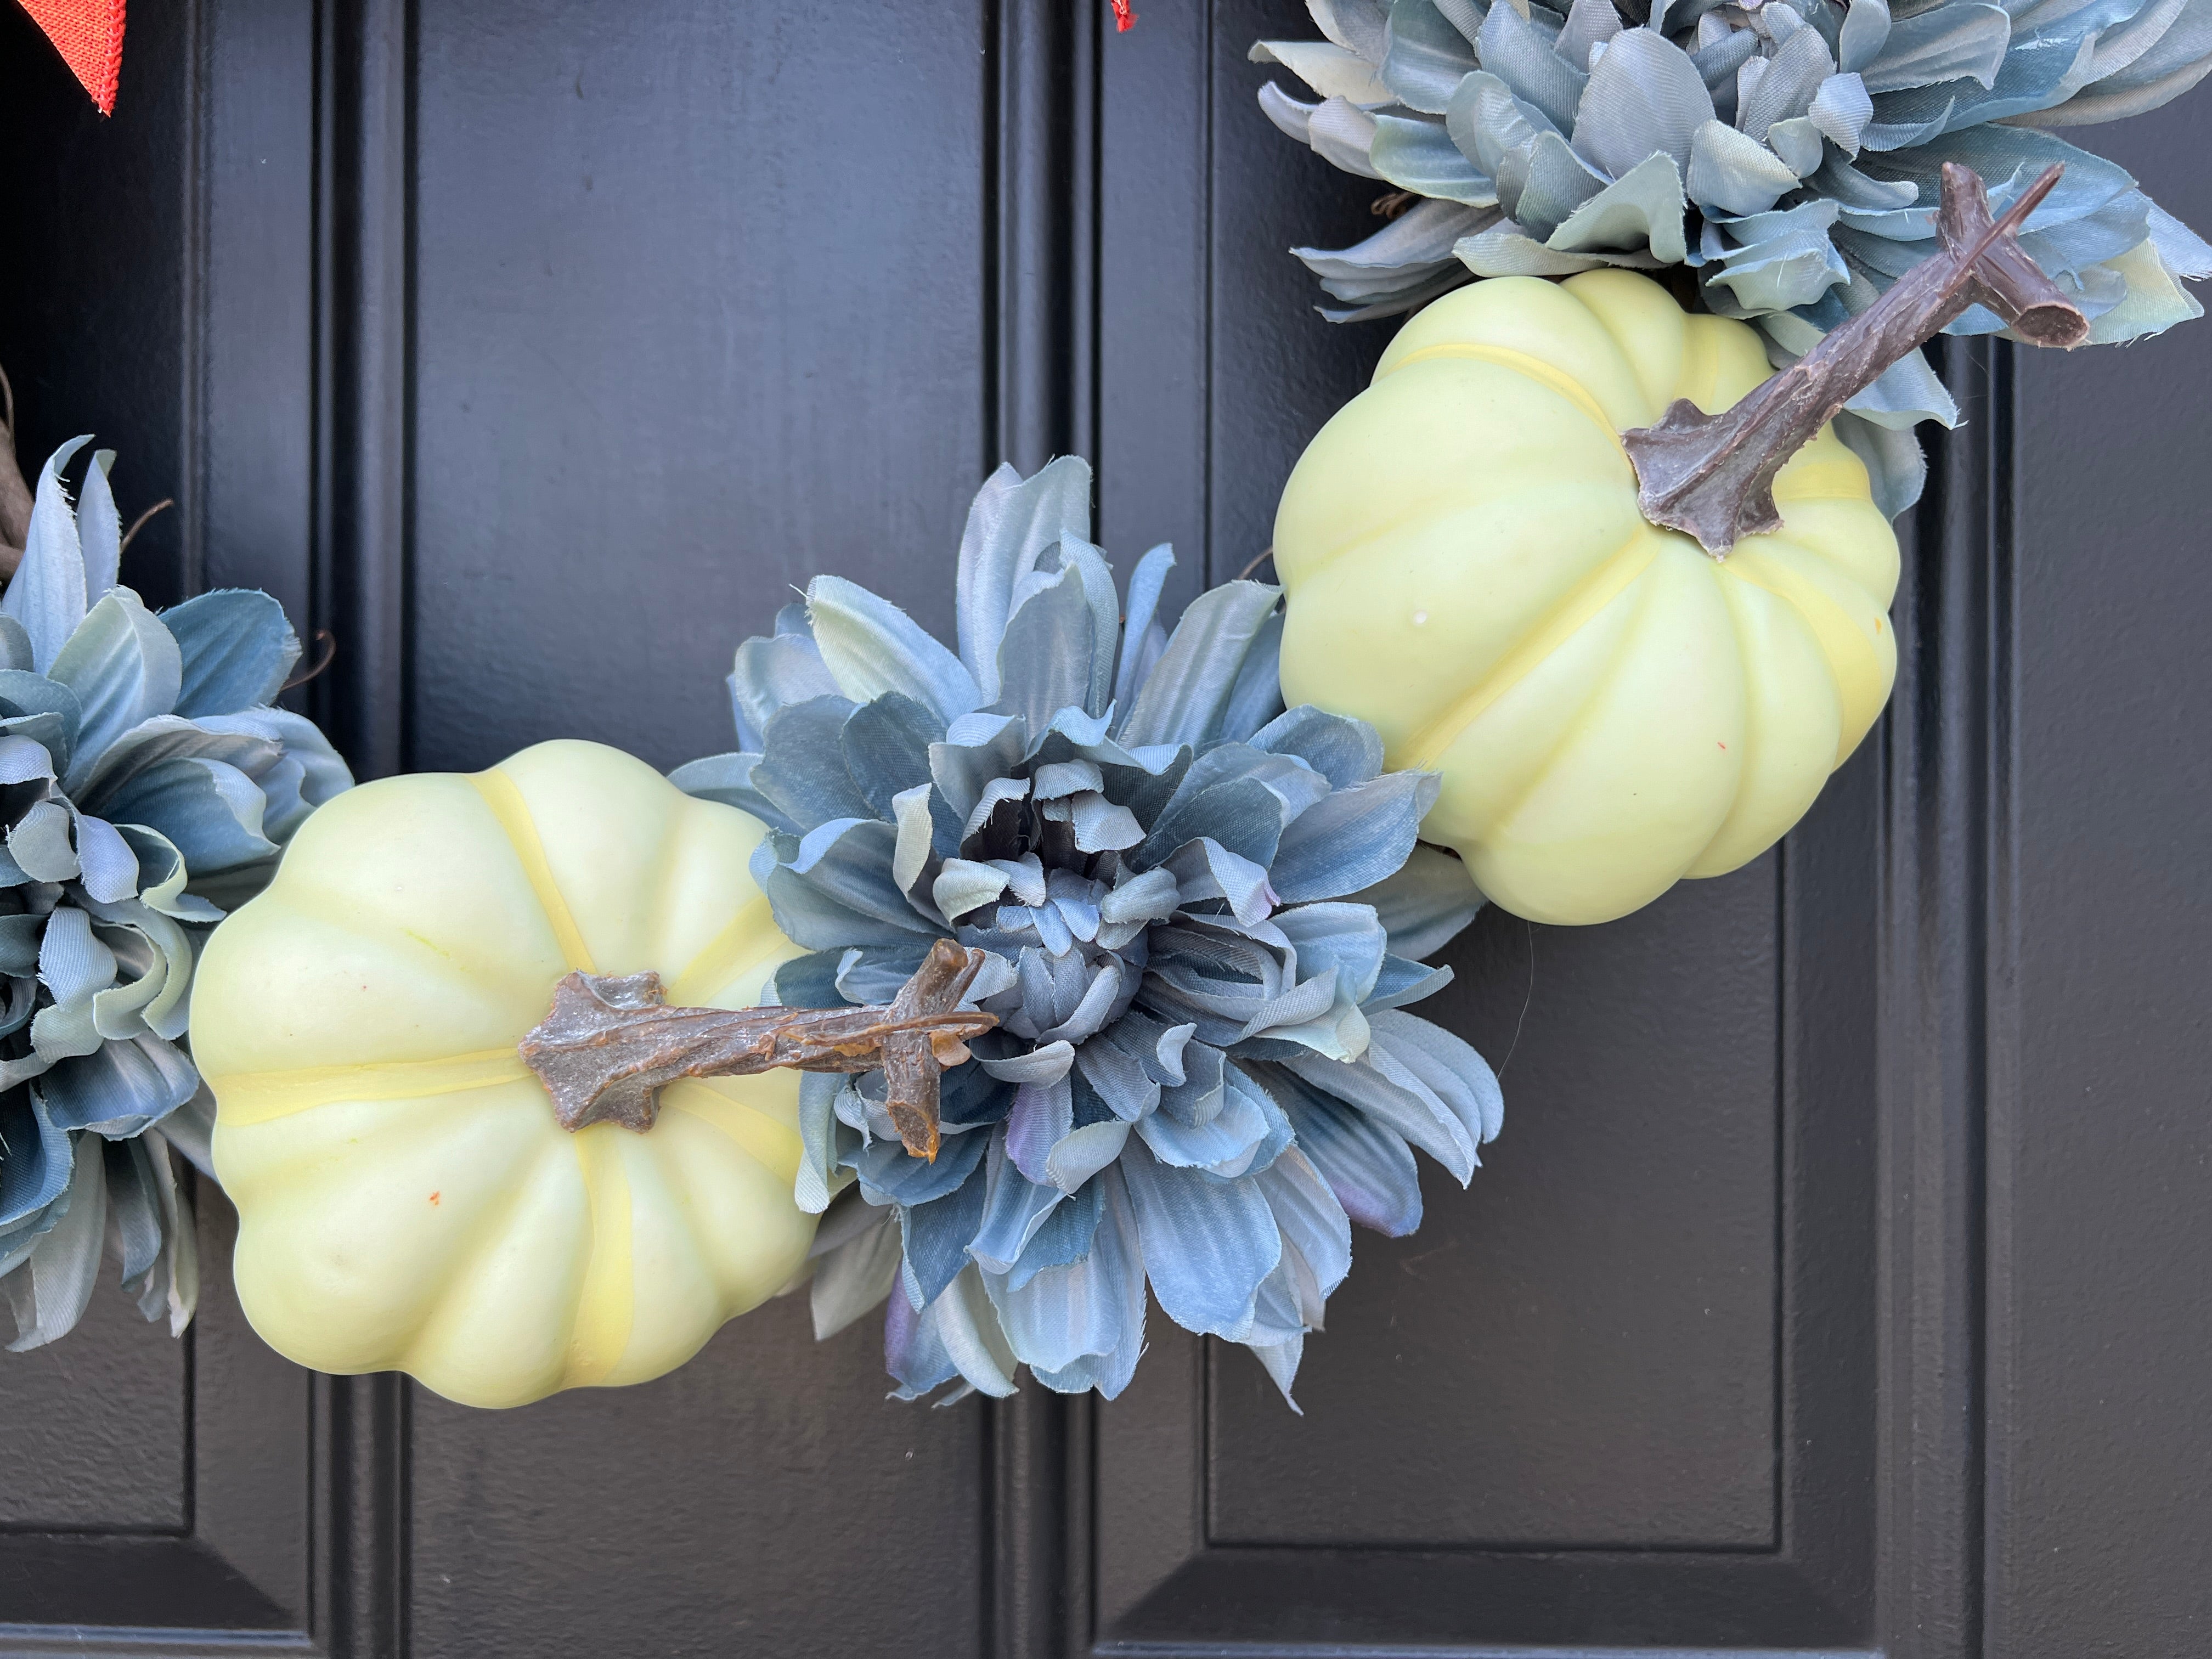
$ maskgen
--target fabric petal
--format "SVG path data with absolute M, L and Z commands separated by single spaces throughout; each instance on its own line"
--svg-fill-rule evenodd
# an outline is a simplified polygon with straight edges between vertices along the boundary
M 727 684 L 741 743 L 745 748 L 757 748 L 770 720 L 785 707 L 818 697 L 836 696 L 839 690 L 809 632 L 750 637 L 738 646 Z
M 1442 780 L 1435 774 L 1397 771 L 1335 791 L 1297 817 L 1284 831 L 1268 872 L 1268 883 L 1284 904 L 1337 897 L 1374 885 L 1402 868 L 1415 844 L 1420 821 L 1434 802 Z
M 893 1209 L 862 1206 L 870 1218 L 870 1225 L 836 1249 L 825 1253 L 816 1265 L 810 1285 L 811 1312 L 816 1340 L 823 1341 L 884 1302 L 897 1281 L 901 1261 L 901 1237 Z
M 1000 649 L 1018 583 L 1033 569 L 1038 555 L 1068 535 L 1085 538 L 1089 532 L 1092 477 L 1088 464 L 1077 457 L 1061 457 L 1024 480 L 1012 467 L 1002 465 L 986 482 L 972 501 L 960 545 L 957 592 L 957 631 L 960 657 L 979 690 L 978 703 L 996 702 L 1002 690 L 998 678 Z
M 1415 959 L 1428 958 L 1470 924 L 1486 902 L 1462 860 L 1437 848 L 1417 843 L 1402 867 L 1379 883 L 1351 895 L 1353 901 L 1372 906 L 1389 936 L 1390 951 L 1400 956 Z
M 1098 1178 L 1102 1209 L 1088 1256 L 1092 1277 L 1087 1289 L 1094 1297 L 1107 1288 L 1117 1288 L 1121 1300 L 1118 1344 L 1110 1352 L 1095 1357 L 1086 1356 L 1060 1368 L 1031 1368 L 1038 1382 L 1058 1392 L 1076 1392 L 1095 1388 L 1105 1399 L 1113 1400 L 1127 1387 L 1143 1350 L 1146 1304 L 1146 1268 L 1138 1224 L 1119 1169 L 1109 1169 Z
M 78 1323 L 96 1281 L 106 1231 L 106 1187 L 102 1143 L 95 1135 L 76 1137 L 73 1171 L 58 1220 L 27 1261 L 0 1280 L 9 1297 L 17 1333 L 8 1350 L 20 1352 L 43 1346 L 68 1334 Z
M 895 1397 L 912 1401 L 958 1375 L 969 1388 L 1000 1398 L 1015 1392 L 1012 1374 L 1018 1363 L 992 1309 L 978 1269 L 971 1264 L 925 1311 L 916 1315 L 902 1297 L 891 1297 L 886 1318 L 886 1366 L 901 1383 Z
M 1686 52 L 1649 28 L 1631 28 L 1613 38 L 1590 74 L 1577 107 L 1572 143 L 1577 154 L 1613 179 L 1621 179 L 1656 154 L 1668 155 L 1683 168 L 1690 163 L 1692 137 L 1702 125 L 1714 118 L 1713 101 L 1697 69 Z
M 0 596 L 0 615 L 21 625 L 31 647 L 33 669 L 45 674 L 86 615 L 88 600 L 84 563 L 76 519 L 64 489 L 59 472 L 91 439 L 88 434 L 67 441 L 49 458 L 39 477 L 21 561 Z
M 1291 70 L 1322 97 L 1340 97 L 1354 104 L 1386 105 L 1395 101 L 1395 93 L 1379 78 L 1376 68 L 1354 53 L 1332 43 L 1300 40 L 1258 41 L 1247 52 L 1250 62 L 1277 64 Z
M 191 1060 L 171 1042 L 148 1034 L 127 1041 L 103 1042 L 89 1054 L 61 1058 L 33 1084 L 55 1122 L 64 1127 L 88 1129 L 111 1136 L 130 1136 L 161 1121 L 193 1098 L 201 1080 Z
M 1705 212 L 1735 216 L 1763 212 L 1800 182 L 1796 173 L 1764 145 L 1725 123 L 1715 119 L 1700 126 L 1693 136 L 1686 182 L 1686 196 Z
M 280 605 L 273 597 L 256 590 L 226 589 L 204 593 L 159 614 L 158 620 L 175 640 L 181 659 L 181 684 L 171 707 L 161 710 L 187 716 L 228 714 L 274 702 L 301 653 L 300 643 Z
M 982 1218 L 987 1184 L 982 1133 L 950 1137 L 938 1164 L 965 1165 L 966 1175 L 957 1188 L 925 1203 L 899 1205 L 908 1297 L 926 1305 L 935 1299 L 969 1260 L 967 1251 Z M 901 1164 L 933 1168 L 899 1152 L 883 1159 L 886 1174 Z
M 1382 769 L 1383 752 L 1380 736 L 1365 722 L 1326 713 L 1308 704 L 1284 712 L 1249 739 L 1251 746 L 1265 752 L 1296 756 L 1325 777 L 1334 789 L 1347 789 L 1374 778 Z
M 76 694 L 82 711 L 76 758 L 66 786 L 76 789 L 92 761 L 125 732 L 155 715 L 170 714 L 175 707 L 182 684 L 182 658 L 177 639 L 126 589 L 114 589 L 99 600 L 54 656 L 46 672 Z
M 1206 592 L 1188 606 L 1158 665 L 1115 736 L 1125 744 L 1196 744 L 1217 734 L 1245 658 L 1280 599 L 1279 588 L 1239 580 Z
M 1388 1237 L 1403 1237 L 1417 1229 L 1423 1217 L 1423 1205 L 1416 1164 L 1405 1137 L 1364 1113 L 1278 1067 L 1256 1066 L 1254 1071 L 1291 1120 L 1299 1149 L 1328 1184 L 1351 1219 Z
M 899 608 L 856 584 L 835 576 L 817 576 L 808 585 L 808 616 L 821 658 L 842 693 L 856 702 L 865 702 L 886 692 L 899 692 L 930 708 L 948 722 L 976 708 L 982 700 L 975 681 L 962 662 Z
M 1250 1182 L 1219 1182 L 1195 1170 L 1170 1168 L 1157 1161 L 1146 1149 L 1132 1148 L 1118 1166 L 1129 1188 L 1152 1288 L 1166 1314 L 1186 1329 L 1239 1340 L 1251 1324 L 1255 1291 L 1280 1259 L 1280 1235 L 1265 1199 Z
M 1264 1171 L 1255 1176 L 1284 1236 L 1315 1277 L 1322 1300 L 1334 1293 L 1348 1274 L 1352 1265 L 1351 1222 L 1346 1211 L 1314 1164 L 1295 1147 L 1282 1154 Z M 1311 1328 L 1321 1328 L 1317 1316 L 1306 1321 Z
M 1443 114 L 1461 78 L 1479 68 L 1474 44 L 1426 0 L 1410 0 L 1409 3 L 1391 7 L 1380 77 L 1399 102 L 1413 109 L 1432 114 Z
M 1373 170 L 1383 179 L 1425 198 L 1449 200 L 1479 207 L 1496 204 L 1496 184 L 1455 145 L 1443 122 L 1386 115 L 1373 116 L 1375 132 L 1368 154 Z

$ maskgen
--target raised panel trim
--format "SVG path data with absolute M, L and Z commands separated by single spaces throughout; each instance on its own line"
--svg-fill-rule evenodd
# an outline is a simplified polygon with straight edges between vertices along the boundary
M 991 246 L 985 251 L 985 333 L 990 351 L 986 439 L 990 455 L 1029 474 L 1058 454 L 1093 455 L 1097 439 L 1098 76 L 1097 44 L 1105 10 L 1097 0 L 993 0 L 987 13 L 991 65 L 984 165 Z M 1046 1659 L 1079 1650 L 1092 1618 L 1089 1480 L 1090 1400 L 1063 1398 L 1030 1381 L 1013 1397 L 989 1402 L 983 1486 L 988 1496 L 990 1567 L 985 1577 L 985 1652 L 997 1659 Z
M 232 1659 L 235 1656 L 266 1656 L 268 1659 L 321 1659 L 325 1652 L 301 1632 L 261 1633 L 241 1632 L 15 1625 L 0 1626 L 0 1659 Z
M 1214 1549 L 1187 1560 L 1096 1638 L 1097 1652 L 1549 1653 L 1588 1651 L 1571 1641 L 1463 1639 L 1469 1614 L 1491 1614 L 1506 1638 L 1577 1634 L 1601 1638 L 1598 1651 L 1624 1638 L 1662 1644 L 1687 1631 L 1740 1644 L 1711 1651 L 1857 1651 L 1790 1644 L 1851 1642 L 1855 1617 L 1826 1600 L 1815 1577 L 1785 1559 L 1736 1556 L 1686 1562 L 1642 1553 L 1521 1558 L 1472 1554 Z M 1333 1629 L 1353 1640 L 1337 1644 L 1302 1643 L 1307 1633 Z M 1391 1640 L 1358 1640 L 1388 1610 Z M 1682 1651 L 1709 1650 L 1694 1642 Z
M 413 0 L 324 0 L 320 9 L 318 207 L 318 581 L 338 645 L 332 672 L 318 688 L 315 711 L 360 779 L 404 771 L 408 764 L 407 628 L 410 572 L 409 410 L 412 380 L 409 308 L 413 258 L 412 121 L 415 23 Z
M 1709 1605 L 1703 1622 L 1671 1633 L 1699 1640 L 1780 1638 L 1784 1647 L 1680 1648 L 1685 1652 L 1862 1652 L 1785 1644 L 1863 1641 L 1875 1626 L 1875 1547 L 1916 1449 L 1877 1436 L 1877 1424 L 1897 1424 L 1896 1373 L 1878 1369 L 1931 1277 L 1955 1270 L 1955 1258 L 1906 1267 L 1878 1248 L 1877 1216 L 1894 1217 L 1905 1171 L 1881 1159 L 1922 1106 L 1901 1102 L 1876 1058 L 1875 1028 L 1898 1013 L 1898 978 L 1881 1001 L 1874 984 L 1878 954 L 1924 895 L 1875 884 L 1875 861 L 1887 852 L 1897 879 L 1895 755 L 1879 735 L 1784 848 L 1779 1161 L 1776 1546 L 1767 1549 L 1572 1550 L 1403 1546 L 1352 1552 L 1362 1571 L 1392 1571 L 1411 1559 L 1545 1571 L 1553 1559 L 1634 1577 L 1647 1565 L 1686 1571 L 1763 1571 L 1802 1599 L 1802 1621 L 1780 1627 L 1730 1629 L 1727 1607 Z M 1395 1617 L 1334 1626 L 1368 1643 L 1312 1646 L 1197 1641 L 1204 1622 L 1160 1626 L 1171 1585 L 1219 1595 L 1228 1585 L 1214 1570 L 1239 1558 L 1295 1580 L 1332 1556 L 1327 1547 L 1247 1548 L 1207 1541 L 1203 1425 L 1164 1395 L 1180 1386 L 1203 1398 L 1203 1374 L 1177 1380 L 1174 1333 L 1160 1336 L 1126 1405 L 1096 1410 L 1097 1443 L 1085 1464 L 1097 1508 L 1087 1598 L 1097 1604 L 1097 1652 L 1386 1654 L 1408 1650 L 1374 1641 L 1410 1633 Z M 1424 1653 L 1600 1653 L 1589 1646 L 1449 1644 L 1486 1622 L 1462 1601 L 1457 1630 L 1424 1631 Z M 1133 62 L 1105 76 L 1105 97 L 1140 111 L 1146 94 Z M 1984 428 L 1955 447 L 1960 465 L 1988 468 L 1997 453 Z M 1110 293 L 1101 299 L 1103 363 L 1115 362 L 1122 328 Z M 1212 33 L 1251 19 L 1212 5 Z M 1957 549 L 1958 536 L 1939 525 L 1923 532 L 1930 544 Z M 1111 450 L 1120 402 L 1109 401 L 1101 443 Z M 1942 1361 L 1926 1354 L 1911 1362 L 1923 1377 Z M 1118 251 L 1109 241 L 1099 256 L 1111 270 Z M 1893 828 L 1877 848 L 1886 811 Z
M 1995 674 L 2009 659 L 2009 613 L 2000 607 L 2010 567 L 2013 456 L 2012 347 L 2002 342 L 1938 338 L 1941 368 L 1965 418 L 1958 430 L 1933 434 L 1927 491 L 1911 522 L 1905 577 L 1895 609 L 1899 671 L 1884 726 L 1886 802 L 1882 869 L 1878 1303 L 1881 1346 L 1878 1624 L 1900 1659 L 1976 1659 L 1982 1652 L 1984 1173 L 1984 1141 L 1990 1071 L 1990 982 L 2010 966 L 1991 946 L 1996 839 L 2011 816 L 2000 725 L 2009 720 L 2008 700 Z
M 297 1614 L 276 1603 L 239 1573 L 218 1551 L 190 1538 L 22 1534 L 13 1536 L 0 1558 L 0 1606 L 80 1615 L 78 1622 L 90 1626 L 95 1616 L 112 1613 L 117 1628 L 146 1627 L 174 1607 L 196 1625 L 254 1632 L 295 1628 Z M 0 1632 L 65 1626 L 0 1625 Z
M 1091 1650 L 1100 1659 L 1884 1659 L 1881 1650 L 1856 1648 L 1686 1648 L 1498 1645 L 1390 1646 L 1332 1644 L 1167 1644 L 1146 1642 L 1101 1643 Z

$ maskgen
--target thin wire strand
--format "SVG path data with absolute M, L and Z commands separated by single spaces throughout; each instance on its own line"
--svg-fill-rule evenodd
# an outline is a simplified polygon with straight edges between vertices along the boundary
M 118 558 L 129 550 L 132 541 L 144 526 L 159 513 L 175 505 L 173 498 L 165 498 L 146 508 L 137 515 L 122 538 L 118 546 Z
M 315 664 L 305 672 L 288 680 L 279 691 L 294 690 L 312 681 L 328 669 L 334 659 L 337 648 L 334 632 L 325 628 L 316 629 L 312 641 L 320 647 L 320 653 Z
M 1536 954 L 1533 923 L 1524 920 L 1528 949 L 1528 982 L 1523 1007 L 1517 1020 L 1514 1034 L 1505 1055 L 1497 1070 L 1497 1076 L 1501 1085 L 1518 1046 L 1533 1000 L 1536 971 Z

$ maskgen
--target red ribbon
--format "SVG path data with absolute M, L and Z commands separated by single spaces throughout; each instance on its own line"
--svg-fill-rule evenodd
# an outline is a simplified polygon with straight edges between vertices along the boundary
M 21 0 L 22 5 L 52 41 L 103 115 L 112 114 L 118 88 L 125 30 L 125 0 Z

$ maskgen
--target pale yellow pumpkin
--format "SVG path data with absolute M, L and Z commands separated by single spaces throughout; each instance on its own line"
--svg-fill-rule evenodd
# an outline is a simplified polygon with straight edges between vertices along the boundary
M 1360 717 L 1378 727 L 1392 767 L 1436 769 L 1444 780 L 1422 836 L 1458 850 L 1488 896 L 1515 914 L 1546 922 L 1595 923 L 1636 910 L 1683 877 L 1717 876 L 1756 858 L 1794 824 L 1881 712 L 1896 663 L 1887 610 L 1899 575 L 1898 546 L 1858 459 L 1826 428 L 1781 470 L 1773 489 L 1784 528 L 1741 540 L 1718 560 L 1687 536 L 1645 523 L 1620 433 L 1655 422 L 1678 397 L 1712 414 L 1729 406 L 1771 374 L 1758 335 L 1740 322 L 1686 313 L 1650 279 L 1610 269 L 1553 282 L 1517 277 L 1482 281 L 1437 300 L 1399 332 L 1366 389 L 1317 434 L 1286 485 L 1275 525 L 1275 563 L 1289 595 L 1280 671 L 1285 699 Z
M 753 1006 L 776 964 L 793 954 L 746 867 L 764 827 L 738 810 L 689 798 L 640 761 L 596 744 L 557 741 L 531 748 L 481 775 L 416 775 L 366 784 L 323 806 L 296 836 L 270 888 L 217 928 L 198 970 L 191 1024 L 195 1058 L 218 1099 L 214 1160 L 240 1218 L 234 1280 L 247 1317 L 270 1346 L 304 1365 L 337 1373 L 402 1369 L 446 1396 L 477 1406 L 520 1405 L 563 1388 L 641 1382 L 684 1363 L 723 1322 L 771 1296 L 802 1264 L 816 1224 L 791 1196 L 799 1152 L 796 1073 L 677 1083 L 661 1091 L 659 1120 L 644 1133 L 607 1123 L 569 1133 L 514 1045 L 547 1014 L 556 983 L 573 969 L 617 975 L 655 969 L 674 1005 Z

